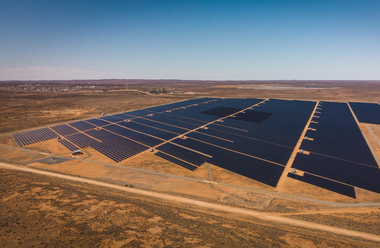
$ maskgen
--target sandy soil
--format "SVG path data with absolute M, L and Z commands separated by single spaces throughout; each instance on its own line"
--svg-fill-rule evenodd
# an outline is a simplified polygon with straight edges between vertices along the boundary
M 60 247 L 75 244 L 81 244 L 87 247 L 96 246 L 112 246 L 119 247 L 123 245 L 134 246 L 138 245 L 163 247 L 168 245 L 176 247 L 182 246 L 228 247 L 232 245 L 245 246 L 289 246 L 309 244 L 313 247 L 340 246 L 350 245 L 368 247 L 376 245 L 372 242 L 347 237 L 343 239 L 338 234 L 332 237 L 320 231 L 316 233 L 308 229 L 301 230 L 297 226 L 304 224 L 313 229 L 325 228 L 328 232 L 332 231 L 351 236 L 361 235 L 365 238 L 380 239 L 380 237 L 317 224 L 310 225 L 306 222 L 273 216 L 269 218 L 270 222 L 264 221 L 269 215 L 258 214 L 240 209 L 238 214 L 221 214 L 215 209 L 211 212 L 195 206 L 176 204 L 146 198 L 142 200 L 139 196 L 122 193 L 108 188 L 106 197 L 102 193 L 105 189 L 101 187 L 37 175 L 1 169 L 1 216 L 2 224 L 0 228 L 2 243 L 8 246 L 21 246 L 40 245 Z M 285 225 L 279 226 L 272 222 L 282 221 L 286 220 L 295 227 Z M 230 207 L 220 206 L 221 211 L 238 210 Z M 253 217 L 241 218 L 248 213 L 254 213 Z M 216 207 L 216 205 L 205 204 L 204 207 Z M 123 188 L 124 190 L 133 192 L 133 189 Z M 24 218 L 26 210 L 29 216 Z M 198 202 L 191 201 L 196 206 Z

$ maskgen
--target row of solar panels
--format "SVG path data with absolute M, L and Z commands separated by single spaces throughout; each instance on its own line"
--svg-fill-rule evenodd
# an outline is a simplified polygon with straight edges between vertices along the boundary
M 302 179 L 298 177 L 296 179 L 313 184 L 350 197 L 356 197 L 353 193 L 353 186 L 380 193 L 380 170 L 359 128 L 351 112 L 347 103 L 341 103 L 325 102 L 319 104 L 315 115 L 309 129 L 306 134 L 307 138 L 301 143 L 301 149 L 310 152 L 310 154 L 300 153 L 296 156 L 293 167 L 314 175 L 313 177 L 319 177 L 324 179 L 311 179 L 310 175 Z M 338 187 L 338 182 L 342 182 Z M 352 189 L 347 190 L 348 186 Z
M 376 124 L 380 125 L 380 104 L 378 103 L 365 103 L 355 102 L 351 102 L 349 103 L 355 114 L 358 119 L 359 122 L 365 123 Z
M 59 142 L 71 150 L 79 148 L 91 147 L 113 160 L 118 162 L 154 147 L 159 151 L 156 155 L 190 170 L 194 170 L 206 161 L 236 173 L 275 187 L 292 152 L 315 106 L 316 102 L 299 101 L 248 99 L 222 99 L 202 98 L 108 116 L 55 126 L 43 130 L 51 134 L 48 138 L 54 138 L 58 134 L 64 138 Z M 350 159 L 362 157 L 364 153 L 359 156 L 355 156 L 356 148 L 364 152 L 366 158 L 355 162 L 366 164 L 371 164 L 372 155 L 367 152 L 368 148 L 361 138 L 360 130 L 355 127 L 352 115 L 347 111 L 326 103 L 329 107 L 322 114 L 318 126 L 311 126 L 312 130 L 316 127 L 317 131 L 313 133 L 315 138 L 310 150 L 315 150 L 308 158 L 315 156 L 325 158 L 329 156 L 342 156 L 339 149 L 335 148 L 335 142 L 353 147 L 351 141 L 356 142 L 352 151 Z M 35 135 L 34 141 L 42 140 L 36 129 L 28 135 Z M 14 134 L 20 145 L 32 144 L 19 139 L 20 134 Z M 295 167 L 301 169 L 302 165 L 297 162 Z M 343 160 L 335 159 L 334 163 L 338 163 Z M 326 150 L 326 144 L 333 144 Z M 296 160 L 303 159 L 300 154 Z M 186 133 L 186 139 L 180 137 Z M 224 117 L 223 121 L 215 121 Z

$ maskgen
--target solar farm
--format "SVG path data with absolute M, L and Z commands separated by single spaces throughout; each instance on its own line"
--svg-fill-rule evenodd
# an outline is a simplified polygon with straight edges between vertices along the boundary
M 13 135 L 16 144 L 22 147 L 55 139 L 60 143 L 60 149 L 66 149 L 67 153 L 88 148 L 92 148 L 115 163 L 128 163 L 129 159 L 148 153 L 169 162 L 174 166 L 193 172 L 208 163 L 235 174 L 275 188 L 287 180 L 294 180 L 319 187 L 352 198 L 356 198 L 355 187 L 380 194 L 380 172 L 378 159 L 372 150 L 359 127 L 358 122 L 380 124 L 380 105 L 375 103 L 349 103 L 267 99 L 198 98 L 179 102 L 95 118 L 15 133 Z

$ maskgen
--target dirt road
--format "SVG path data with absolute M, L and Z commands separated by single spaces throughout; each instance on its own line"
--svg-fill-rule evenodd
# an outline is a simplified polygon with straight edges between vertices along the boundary
M 101 186 L 139 195 L 156 198 L 163 200 L 185 204 L 190 204 L 194 206 L 215 210 L 238 214 L 248 215 L 267 221 L 271 221 L 302 227 L 329 232 L 354 237 L 380 242 L 380 236 L 351 230 L 318 224 L 288 218 L 260 212 L 233 207 L 190 199 L 183 197 L 169 195 L 137 189 L 120 186 L 93 180 L 82 178 L 51 172 L 43 171 L 31 168 L 4 163 L 0 163 L 0 167 L 16 170 L 49 176 L 84 183 Z
M 361 202 L 353 203 L 333 202 L 300 196 L 262 189 L 240 186 L 227 183 L 214 182 L 221 186 L 243 189 L 261 194 L 271 195 L 272 196 L 278 198 L 303 201 L 312 203 L 321 204 L 338 207 L 356 208 L 357 207 L 380 207 L 380 202 Z M 108 163 L 87 159 L 79 159 L 77 160 L 108 166 L 110 166 L 127 171 L 136 171 L 141 172 L 148 175 L 154 175 L 166 178 L 173 178 L 185 180 L 190 181 L 194 181 L 199 182 L 208 183 L 207 180 L 193 177 L 182 176 L 178 175 L 144 169 L 140 168 L 132 167 L 125 165 L 120 165 L 112 163 Z M 0 144 L 0 148 L 10 150 L 25 151 L 37 154 L 42 154 L 48 156 L 53 156 L 61 158 L 68 158 L 66 157 L 61 157 L 57 155 L 50 153 L 43 152 L 36 150 L 20 147 L 15 147 L 3 144 Z

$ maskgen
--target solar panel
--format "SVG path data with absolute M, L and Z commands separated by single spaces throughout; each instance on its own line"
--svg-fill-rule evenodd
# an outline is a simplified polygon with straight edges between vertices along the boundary
M 126 137 L 134 141 L 136 141 L 145 145 L 148 147 L 152 147 L 157 145 L 163 142 L 163 141 L 157 138 L 141 133 L 115 125 L 110 125 L 103 128 L 105 129 L 120 135 L 124 137 Z M 121 123 L 121 125 L 125 126 L 129 123 Z M 103 140 L 103 137 L 98 138 Z M 105 135 L 109 135 L 106 132 Z
M 201 114 L 210 115 L 220 117 L 225 117 L 233 114 L 238 112 L 242 110 L 242 109 L 235 108 L 223 106 L 218 106 L 220 107 L 217 107 L 201 112 Z
M 321 156 L 314 154 L 306 155 L 298 153 L 293 164 L 294 168 L 304 171 L 323 177 L 337 181 L 375 192 L 380 193 L 380 186 L 379 182 L 380 178 L 380 169 L 378 168 L 358 164 L 342 160 L 334 159 L 330 157 Z
M 96 126 L 100 126 L 99 127 L 106 125 L 109 125 L 110 123 L 103 120 L 97 119 L 90 119 L 85 121 L 88 122 Z
M 168 161 L 178 165 L 189 170 L 193 171 L 197 169 L 197 167 L 190 164 L 184 161 L 182 161 L 172 156 L 170 156 L 161 152 L 156 152 L 155 155 L 164 159 Z
M 65 124 L 61 124 L 63 125 L 52 126 L 51 129 L 52 129 L 58 133 L 59 134 L 63 136 L 69 135 L 70 134 L 77 133 L 78 131 L 71 127 Z
M 79 149 L 79 148 L 68 141 L 63 139 L 59 139 L 61 140 L 58 140 L 58 142 L 65 146 L 65 147 L 71 151 L 75 151 Z
M 44 141 L 52 139 L 58 137 L 56 136 L 58 135 L 48 128 L 42 128 L 38 129 L 22 132 L 17 133 L 13 134 L 13 136 L 18 144 L 21 146 L 24 146 Z
M 318 187 L 326 189 L 333 192 L 353 198 L 356 198 L 356 196 L 354 188 L 350 186 L 333 181 L 323 178 L 319 177 L 306 173 L 302 176 L 290 173 L 289 172 L 288 177 L 307 183 Z
M 124 120 L 125 119 L 114 116 L 103 116 L 105 117 L 101 117 L 98 119 L 106 120 L 113 123 L 119 122 Z
M 194 165 L 199 166 L 201 165 L 208 160 L 209 160 L 209 157 L 203 155 L 187 149 L 168 143 L 164 144 L 156 149 L 160 151 L 188 162 Z
M 314 153 L 350 161 L 356 163 L 365 164 L 371 166 L 378 167 L 378 166 L 355 120 L 346 103 L 342 103 L 324 102 L 319 118 L 313 118 L 319 123 L 315 123 L 311 126 L 317 131 L 308 131 L 305 135 L 309 138 L 313 138 L 313 141 L 308 140 L 304 140 L 301 145 L 301 149 Z
M 239 120 L 246 121 L 256 123 L 260 123 L 262 122 L 273 115 L 273 113 L 264 112 L 249 110 L 247 110 L 243 112 L 245 113 L 241 113 L 237 114 L 234 118 L 237 120 Z
M 278 181 L 281 176 L 284 167 L 268 162 L 260 160 L 250 157 L 246 156 L 213 146 L 208 145 L 204 143 L 193 140 L 188 138 L 184 140 L 182 139 L 177 139 L 172 142 L 201 152 L 212 156 L 209 162 L 215 165 L 241 175 L 263 183 L 275 187 Z
M 13 134 L 16 143 L 23 146 L 55 138 L 59 135 L 64 137 L 58 142 L 70 150 L 89 147 L 94 149 L 116 162 L 120 162 L 135 155 L 157 146 L 158 153 L 156 155 L 190 170 L 194 170 L 206 161 L 227 170 L 263 183 L 275 187 L 294 148 L 317 102 L 283 100 L 243 99 L 199 98 L 155 107 L 65 124 Z M 320 105 L 306 136 L 314 140 L 303 140 L 301 148 L 310 151 L 310 155 L 298 154 L 293 167 L 306 171 L 306 177 L 302 178 L 305 182 L 337 191 L 353 197 L 352 190 L 333 182 L 332 187 L 330 179 L 380 193 L 378 182 L 380 175 L 377 165 L 347 104 L 326 102 Z M 369 110 L 378 106 L 354 103 L 358 119 L 373 118 Z M 225 118 L 221 122 L 216 120 L 234 113 L 236 117 Z M 243 113 L 235 114 L 244 109 Z M 185 132 L 187 137 L 181 137 Z M 310 177 L 310 173 L 317 175 Z M 319 176 L 327 178 L 322 180 Z
M 81 131 L 83 131 L 91 129 L 97 127 L 87 122 L 83 121 L 79 121 L 77 122 L 73 122 L 69 123 L 69 125 Z
M 379 103 L 358 103 L 351 102 L 349 103 L 351 107 L 359 121 L 360 122 L 374 124 L 380 124 L 380 107 Z

